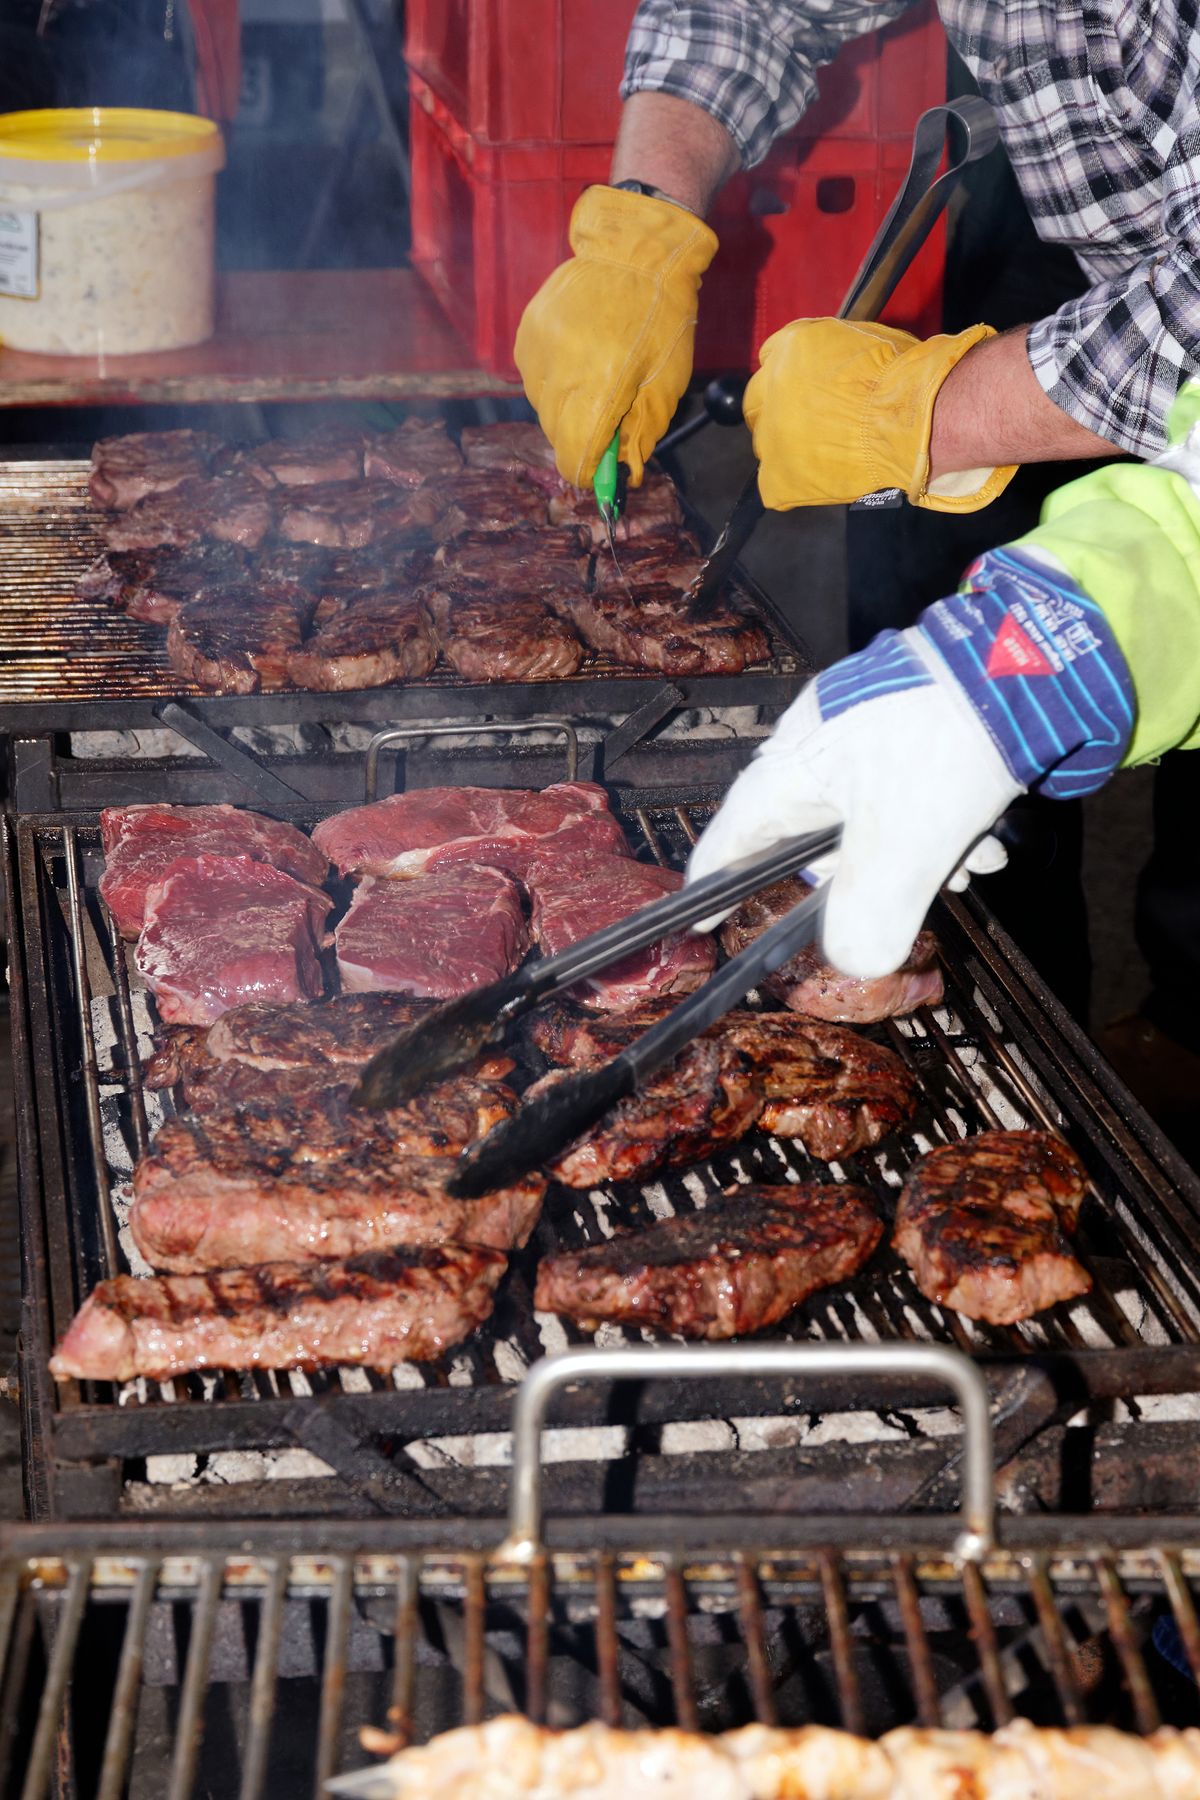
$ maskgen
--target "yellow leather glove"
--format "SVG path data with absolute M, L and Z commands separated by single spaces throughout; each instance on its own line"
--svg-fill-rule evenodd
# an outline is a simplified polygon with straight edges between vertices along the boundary
M 590 484 L 601 455 L 620 424 L 620 457 L 629 467 L 632 486 L 641 482 L 644 463 L 665 431 L 690 378 L 700 279 L 718 248 L 716 236 L 700 218 L 669 202 L 597 185 L 585 191 L 573 210 L 569 236 L 574 257 L 554 271 L 526 307 L 517 332 L 514 354 L 529 399 L 552 446 L 563 478 L 579 488 Z
M 975 343 L 995 334 L 982 324 L 954 336 L 941 335 L 925 341 L 877 323 L 816 319 L 795 321 L 766 339 L 760 350 L 760 367 L 747 386 L 743 405 L 760 465 L 759 486 L 766 507 L 782 510 L 804 505 L 845 504 L 880 489 L 901 488 L 914 505 L 941 512 L 974 512 L 1001 493 L 1016 470 L 1013 466 L 960 472 L 929 482 L 929 448 L 934 406 L 943 381 Z

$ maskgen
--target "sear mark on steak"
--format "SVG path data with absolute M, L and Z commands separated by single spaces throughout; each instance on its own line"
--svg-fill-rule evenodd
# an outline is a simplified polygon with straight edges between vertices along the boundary
M 692 1338 L 723 1339 L 755 1332 L 777 1323 L 814 1292 L 857 1274 L 872 1254 L 884 1229 L 868 1191 L 855 1186 L 814 1184 L 748 1187 L 697 1212 L 664 1219 L 644 1231 L 623 1234 L 585 1249 L 544 1258 L 538 1269 L 535 1307 L 570 1318 L 587 1331 L 606 1321 L 654 1328 Z
M 287 654 L 286 675 L 293 684 L 318 691 L 339 691 L 383 686 L 393 682 L 422 679 L 431 673 L 437 658 L 437 643 L 415 598 L 385 590 L 373 593 L 368 590 L 360 592 L 334 610 L 328 607 L 317 632 Z
M 584 647 L 570 625 L 549 611 L 537 594 L 499 593 L 464 585 L 451 589 L 440 586 L 426 587 L 422 593 L 422 607 L 431 624 L 446 664 L 466 680 L 476 682 L 566 679 L 576 673 L 584 657 Z
M 345 992 L 392 990 L 426 998 L 449 999 L 500 978 L 518 966 L 529 944 L 522 895 L 515 882 L 501 870 L 483 867 L 462 866 L 397 882 L 366 876 L 357 887 L 350 908 L 336 929 L 337 964 Z
M 929 931 L 921 931 L 903 965 L 894 974 L 869 980 L 846 976 L 823 959 L 816 945 L 806 947 L 765 980 L 763 988 L 794 1012 L 833 1022 L 862 1024 L 903 1015 L 922 1005 L 937 1005 L 944 996 L 936 937 Z M 728 956 L 735 956 L 813 891 L 802 879 L 787 879 L 760 891 L 742 904 L 720 928 L 720 943 Z
M 591 558 L 578 529 L 562 531 L 516 529 L 502 533 L 478 533 L 470 530 L 439 546 L 433 557 L 432 579 L 454 587 L 463 582 L 483 584 L 496 596 L 509 592 L 546 594 L 559 589 L 571 594 L 582 590 Z
M 1071 1252 L 1068 1239 L 1074 1233 L 1087 1183 L 1086 1171 L 1074 1152 L 1050 1134 L 1039 1130 L 989 1131 L 929 1152 L 908 1175 L 898 1204 L 893 1242 L 925 1297 L 968 1317 L 1005 1326 L 1090 1290 L 1091 1278 Z
M 755 1089 L 749 1062 L 731 1045 L 704 1041 L 689 1046 L 672 1064 L 649 1078 L 636 1092 L 621 1099 L 605 1117 L 547 1166 L 551 1175 L 571 1188 L 590 1188 L 605 1180 L 622 1181 L 702 1160 L 744 1135 L 752 1127 L 762 1108 L 762 1095 Z M 543 1077 L 523 1096 L 527 1104 L 567 1075 L 560 1069 Z
M 437 484 L 437 491 L 443 504 L 441 516 L 433 530 L 438 542 L 445 543 L 468 531 L 474 534 L 507 534 L 516 528 L 541 529 L 548 523 L 546 494 L 517 477 L 467 468 L 461 473 Z
M 400 1362 L 432 1360 L 459 1342 L 488 1317 L 508 1259 L 494 1250 L 446 1245 L 398 1248 L 356 1256 L 347 1260 L 237 1268 L 218 1275 L 139 1278 L 124 1276 L 100 1282 L 75 1318 L 49 1364 L 55 1379 L 127 1381 L 139 1375 L 162 1380 L 197 1369 L 274 1369 L 361 1364 L 387 1370 Z
M 645 588 L 667 587 L 683 593 L 703 571 L 705 561 L 692 535 L 682 531 L 671 531 L 635 539 L 621 550 L 618 567 L 605 545 L 595 558 L 592 585 L 597 590 L 626 592 L 626 581 L 637 592 Z
M 317 1005 L 251 1002 L 226 1012 L 209 1031 L 206 1045 L 209 1055 L 218 1060 L 231 1059 L 255 1068 L 281 1070 L 327 1064 L 334 1069 L 357 1070 L 388 1042 L 422 1018 L 435 1003 L 391 993 L 338 995 Z
M 546 1183 L 534 1174 L 475 1201 L 448 1196 L 445 1185 L 455 1165 L 452 1156 L 400 1153 L 382 1131 L 366 1127 L 359 1134 L 306 1155 L 289 1144 L 272 1144 L 270 1122 L 265 1120 L 261 1140 L 228 1115 L 173 1120 L 164 1125 L 135 1170 L 129 1223 L 135 1245 L 152 1266 L 177 1271 L 345 1255 L 401 1243 L 471 1242 L 503 1248 L 524 1244 L 537 1221 Z
M 167 656 L 171 667 L 184 678 L 209 691 L 233 695 L 278 690 L 287 685 L 290 658 L 300 646 L 312 602 L 286 585 L 271 589 L 246 579 L 223 588 L 202 590 L 195 599 L 178 607 L 167 632 Z
M 674 587 L 661 582 L 635 588 L 632 594 L 617 580 L 580 595 L 557 591 L 551 600 L 556 610 L 571 621 L 587 644 L 624 666 L 654 670 L 670 675 L 739 674 L 749 665 L 769 659 L 769 645 L 764 629 L 757 621 L 724 607 L 702 619 L 691 618 L 684 596 Z
M 677 533 L 683 522 L 681 505 L 674 483 L 663 473 L 648 470 L 639 488 L 630 490 L 615 529 L 616 540 L 622 544 L 655 533 Z M 598 514 L 593 494 L 572 488 L 565 488 L 549 500 L 549 521 L 555 525 L 578 524 L 588 532 L 594 545 L 600 547 L 607 545 L 607 528 Z
M 162 432 L 133 433 L 99 440 L 93 448 L 89 489 L 93 501 L 100 507 L 127 510 L 147 497 L 169 492 L 187 481 L 206 476 L 222 444 L 209 432 L 180 429 Z

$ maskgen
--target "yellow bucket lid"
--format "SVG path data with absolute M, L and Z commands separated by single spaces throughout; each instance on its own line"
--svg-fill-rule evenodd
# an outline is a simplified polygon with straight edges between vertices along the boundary
M 138 108 L 78 107 L 34 110 L 0 114 L 0 159 L 16 159 L 30 162 L 73 165 L 157 160 L 220 152 L 222 145 L 220 130 L 211 120 L 192 114 Z

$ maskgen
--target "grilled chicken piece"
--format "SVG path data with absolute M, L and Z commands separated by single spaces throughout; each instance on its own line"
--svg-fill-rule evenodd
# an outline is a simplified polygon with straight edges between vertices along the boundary
M 675 586 L 662 582 L 636 586 L 631 594 L 622 581 L 606 582 L 588 593 L 555 592 L 551 597 L 555 610 L 572 623 L 587 644 L 622 665 L 672 675 L 734 675 L 769 657 L 769 643 L 763 627 L 755 620 L 723 607 L 701 619 L 691 618 L 685 598 Z
M 995 1732 L 992 1744 L 1022 1756 L 1033 1778 L 1029 1794 L 1054 1796 L 1054 1800 L 1133 1800 L 1134 1796 L 1155 1800 L 1168 1800 L 1168 1796 L 1200 1796 L 1200 1733 L 1160 1731 L 1145 1740 L 1107 1726 L 1066 1729 L 1040 1728 L 1019 1720 Z
M 894 1800 L 892 1763 L 877 1744 L 843 1731 L 814 1726 L 783 1730 L 756 1724 L 724 1733 L 717 1741 L 736 1764 L 747 1785 L 747 1793 L 759 1800 L 870 1800 Z
M 403 1243 L 476 1243 L 502 1248 L 525 1244 L 537 1220 L 546 1183 L 536 1174 L 474 1202 L 452 1199 L 444 1189 L 455 1162 L 447 1155 L 417 1155 L 399 1151 L 382 1130 L 312 1146 L 272 1140 L 268 1128 L 242 1130 L 225 1114 L 199 1119 L 176 1119 L 164 1125 L 134 1171 L 130 1228 L 140 1253 L 156 1268 L 183 1271 L 353 1254 Z M 502 1091 L 493 1087 L 474 1115 L 486 1117 Z
M 538 1268 L 535 1307 L 569 1317 L 587 1331 L 603 1321 L 654 1327 L 688 1337 L 715 1340 L 756 1332 L 779 1321 L 815 1291 L 851 1277 L 868 1261 L 884 1230 L 869 1192 L 849 1184 L 815 1184 L 749 1187 L 693 1213 L 662 1219 L 644 1231 L 625 1233 L 583 1249 L 544 1258 Z
M 734 1009 L 705 1034 L 709 1041 L 731 1045 L 749 1060 L 755 1088 L 765 1102 L 757 1124 L 772 1135 L 799 1140 L 810 1155 L 830 1161 L 876 1143 L 912 1118 L 919 1096 L 918 1084 L 895 1052 L 846 1029 L 797 1018 L 790 1014 Z M 549 1059 L 567 1067 L 588 1068 L 608 1060 L 673 1009 L 674 1000 L 646 1001 L 628 1013 L 597 1016 L 560 1003 L 536 1010 L 528 1031 L 530 1039 Z
M 870 979 L 848 977 L 823 960 L 815 944 L 800 951 L 764 982 L 764 990 L 797 1014 L 837 1023 L 864 1024 L 912 1012 L 920 1005 L 936 1005 L 944 996 L 936 937 L 929 931 L 921 931 L 901 968 L 891 975 Z M 719 939 L 728 956 L 735 956 L 800 902 L 812 889 L 800 879 L 787 879 L 762 890 L 743 903 L 722 926 Z
M 162 432 L 135 433 L 98 440 L 93 449 L 89 491 L 96 504 L 105 508 L 128 509 L 149 496 L 169 492 L 187 481 L 206 475 L 221 446 L 219 440 L 208 432 L 180 429 Z
M 422 605 L 447 665 L 466 680 L 479 682 L 565 679 L 575 674 L 584 658 L 584 647 L 567 622 L 550 612 L 539 596 L 461 585 L 454 587 L 432 585 L 422 591 Z
M 1087 1181 L 1086 1171 L 1074 1152 L 1046 1131 L 990 1131 L 936 1149 L 921 1160 L 908 1176 L 897 1208 L 894 1241 L 925 1297 L 970 1317 L 998 1325 L 1012 1324 L 1091 1289 L 1091 1278 L 1069 1250 L 1068 1237 L 1075 1231 Z
M 221 1274 L 188 1277 L 118 1278 L 99 1283 L 70 1326 L 49 1366 L 55 1378 L 125 1381 L 139 1375 L 159 1380 L 203 1369 L 271 1369 L 360 1364 L 387 1370 L 400 1362 L 431 1360 L 462 1340 L 487 1317 L 508 1259 L 496 1250 L 446 1245 L 406 1247 L 335 1261 L 236 1268 Z
M 703 1160 L 747 1133 L 762 1110 L 762 1097 L 754 1088 L 748 1061 L 730 1046 L 703 1042 L 689 1046 L 671 1065 L 650 1078 L 640 1089 L 620 1100 L 601 1120 L 546 1167 L 557 1180 L 573 1188 L 589 1188 L 604 1180 L 622 1181 Z M 566 1076 L 566 1071 L 552 1071 L 529 1089 L 524 1097 L 527 1104 Z
M 386 591 L 376 593 L 362 592 L 334 610 L 327 606 L 315 633 L 286 655 L 286 677 L 295 685 L 318 691 L 341 691 L 382 686 L 397 682 L 424 679 L 432 670 L 437 660 L 437 644 L 416 599 Z

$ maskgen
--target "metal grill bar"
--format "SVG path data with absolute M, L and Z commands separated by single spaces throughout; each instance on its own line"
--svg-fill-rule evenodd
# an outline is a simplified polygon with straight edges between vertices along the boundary
M 1078 1686 L 1067 1650 L 1066 1637 L 1061 1616 L 1055 1604 L 1044 1556 L 1032 1558 L 1030 1574 L 1030 1589 L 1034 1602 L 1048 1662 L 1065 1723 L 1070 1726 L 1081 1724 L 1085 1717 Z
M 40 1800 L 47 1790 L 56 1750 L 61 1750 L 65 1725 L 62 1712 L 87 1599 L 91 1564 L 88 1559 L 71 1564 L 62 1615 L 54 1621 L 54 1638 L 21 1800 Z
M 192 1793 L 204 1724 L 204 1698 L 209 1680 L 209 1667 L 222 1583 L 222 1565 L 216 1557 L 203 1557 L 182 1690 L 167 1800 L 187 1800 Z
M 665 1566 L 664 1585 L 666 1604 L 666 1621 L 670 1658 L 670 1671 L 676 1721 L 683 1730 L 696 1730 L 698 1726 L 692 1654 L 687 1621 L 688 1609 L 683 1577 L 677 1564 L 671 1559 Z
M 314 1800 L 323 1800 L 325 1784 L 335 1771 L 338 1739 L 345 1690 L 347 1650 L 352 1599 L 353 1565 L 348 1557 L 339 1557 L 334 1560 L 334 1579 L 328 1610 L 324 1676 L 322 1685 L 317 1756 L 313 1788 Z
M 240 1800 L 260 1800 L 267 1776 L 271 1726 L 275 1705 L 278 1663 L 288 1571 L 285 1561 L 277 1560 L 269 1568 L 269 1582 L 260 1612 L 258 1641 L 249 1700 L 248 1731 Z
M 1107 1616 L 1110 1635 L 1119 1657 L 1125 1682 L 1132 1701 L 1138 1730 L 1143 1733 L 1155 1731 L 1161 1722 L 1161 1716 L 1131 1617 L 1126 1597 L 1116 1570 L 1110 1558 L 1102 1556 L 1096 1564 L 1097 1574 Z
M 103 1759 L 97 1800 L 119 1800 L 125 1788 L 137 1714 L 137 1705 L 144 1661 L 146 1629 L 158 1577 L 158 1563 L 152 1560 L 141 1568 L 128 1612 Z
M 941 1724 L 941 1709 L 929 1645 L 921 1612 L 912 1557 L 901 1555 L 892 1560 L 892 1576 L 902 1622 L 915 1701 L 917 1722 L 923 1727 L 934 1728 Z
M 821 1579 L 826 1615 L 828 1619 L 842 1724 L 849 1732 L 860 1732 L 863 1728 L 864 1714 L 855 1661 L 847 1602 L 838 1561 L 830 1552 L 820 1558 Z
M 549 1573 L 545 1553 L 538 1553 L 532 1560 L 529 1568 L 525 1676 L 526 1684 L 525 1711 L 531 1719 L 540 1724 L 545 1722 L 547 1714 L 548 1635 L 550 1602 Z
M 747 1664 L 756 1719 L 766 1725 L 775 1725 L 778 1720 L 765 1641 L 761 1596 L 755 1569 L 746 1555 L 739 1555 L 736 1560 L 739 1617 L 747 1653 Z
M 396 1609 L 393 1633 L 393 1678 L 387 1722 L 400 1747 L 411 1739 L 413 1728 L 413 1701 L 416 1666 L 417 1613 L 419 1592 L 417 1564 L 414 1560 L 404 1557 L 400 1559 L 396 1584 Z
M 622 1719 L 616 1613 L 615 1564 L 610 1552 L 602 1552 L 596 1566 L 595 1616 L 594 1627 L 596 1660 L 599 1674 L 600 1696 L 600 1716 L 604 1724 L 619 1728 Z
M 993 1722 L 997 1728 L 1012 1720 L 1012 1710 L 1000 1661 L 996 1636 L 989 1610 L 987 1596 L 978 1566 L 970 1565 L 963 1568 L 963 1589 L 971 1624 L 971 1634 L 979 1654 L 982 1678 Z

